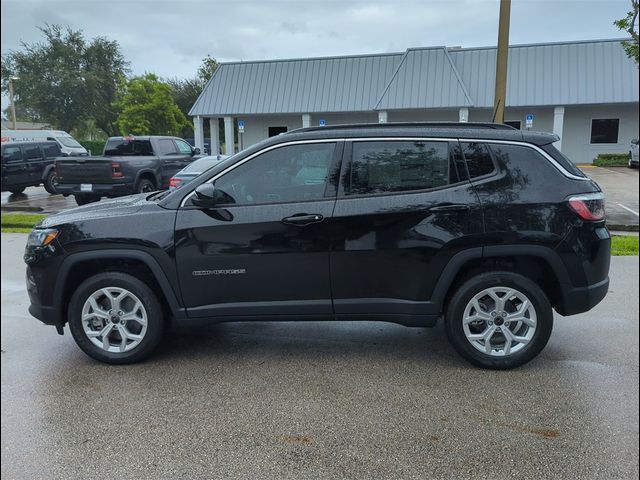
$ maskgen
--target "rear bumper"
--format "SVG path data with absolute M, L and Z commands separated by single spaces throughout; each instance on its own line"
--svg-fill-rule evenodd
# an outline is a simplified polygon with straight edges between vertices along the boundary
M 92 191 L 82 191 L 81 184 L 60 184 L 56 185 L 56 190 L 61 194 L 66 196 L 71 195 L 98 195 L 108 197 L 112 197 L 128 195 L 135 193 L 134 184 L 122 183 L 116 183 L 112 184 L 92 184 Z
M 607 294 L 609 286 L 609 276 L 603 280 L 595 284 L 584 287 L 580 287 L 567 289 L 563 292 L 561 304 L 555 306 L 557 312 L 564 316 L 579 314 L 590 310 L 602 300 Z

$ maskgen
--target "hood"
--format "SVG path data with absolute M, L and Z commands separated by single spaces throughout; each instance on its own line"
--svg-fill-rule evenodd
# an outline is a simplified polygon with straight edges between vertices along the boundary
M 143 193 L 134 195 L 93 203 L 61 212 L 50 216 L 42 220 L 36 227 L 41 228 L 47 228 L 59 225 L 87 220 L 114 217 L 134 214 L 150 203 L 145 199 L 151 194 L 147 193 Z

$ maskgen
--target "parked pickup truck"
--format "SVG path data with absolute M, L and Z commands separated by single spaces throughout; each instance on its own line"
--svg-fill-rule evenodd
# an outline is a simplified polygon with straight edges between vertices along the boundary
M 125 137 L 112 137 L 107 140 L 102 156 L 67 157 L 57 159 L 55 163 L 57 181 L 56 190 L 65 196 L 74 195 L 77 205 L 82 205 L 99 200 L 102 197 L 117 197 L 137 193 L 151 192 L 168 188 L 170 178 L 192 161 L 199 157 L 200 151 L 179 138 L 164 136 L 127 136 Z

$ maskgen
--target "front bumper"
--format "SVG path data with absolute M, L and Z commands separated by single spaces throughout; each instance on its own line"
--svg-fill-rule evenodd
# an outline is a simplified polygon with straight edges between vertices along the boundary
M 62 333 L 62 328 L 64 324 L 61 317 L 59 309 L 57 309 L 52 306 L 43 306 L 41 303 L 38 287 L 31 269 L 28 265 L 26 271 L 26 280 L 27 292 L 29 297 L 30 303 L 28 310 L 31 315 L 45 324 L 55 326 L 59 333 Z
M 564 316 L 574 315 L 588 311 L 601 302 L 608 292 L 609 284 L 609 276 L 600 282 L 586 287 L 576 287 L 564 290 L 561 303 L 555 307 L 557 312 Z

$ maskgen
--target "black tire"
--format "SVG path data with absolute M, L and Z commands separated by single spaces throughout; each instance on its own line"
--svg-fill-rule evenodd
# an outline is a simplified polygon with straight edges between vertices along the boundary
M 548 342 L 553 326 L 553 312 L 552 307 L 544 291 L 533 281 L 519 274 L 501 271 L 495 271 L 478 275 L 466 281 L 460 285 L 452 296 L 447 306 L 445 320 L 445 329 L 450 342 L 457 352 L 470 363 L 479 367 L 493 369 L 511 369 L 523 365 L 538 355 Z M 486 289 L 493 287 L 508 287 L 516 289 L 527 297 L 535 310 L 537 319 L 536 329 L 531 340 L 518 351 L 506 356 L 495 356 L 484 353 L 475 348 L 465 335 L 463 324 L 463 319 L 466 306 L 474 296 Z
M 136 187 L 136 192 L 139 193 L 148 193 L 155 192 L 157 189 L 154 182 L 146 178 L 141 178 L 138 182 L 138 183 Z
M 56 179 L 55 172 L 51 169 L 44 179 L 43 184 L 46 191 L 50 194 L 57 194 L 56 186 L 55 186 L 57 182 Z
M 74 195 L 75 200 L 77 205 L 80 206 L 99 201 L 101 197 L 94 195 Z
M 22 187 L 20 188 L 13 188 L 9 190 L 11 194 L 18 195 L 23 193 L 26 187 Z
M 160 342 L 164 329 L 164 321 L 162 308 L 156 296 L 146 283 L 135 277 L 124 273 L 116 272 L 108 272 L 95 275 L 87 279 L 77 288 L 70 301 L 68 311 L 68 320 L 71 333 L 78 346 L 89 356 L 99 361 L 111 364 L 129 364 L 141 361 L 150 355 Z M 93 293 L 103 288 L 112 288 L 114 287 L 123 288 L 134 294 L 142 303 L 147 314 L 147 320 L 146 333 L 138 345 L 130 350 L 116 353 L 105 350 L 93 344 L 83 329 L 81 317 L 84 304 Z

